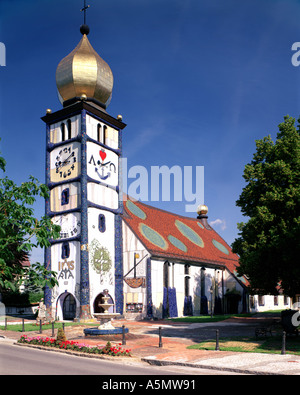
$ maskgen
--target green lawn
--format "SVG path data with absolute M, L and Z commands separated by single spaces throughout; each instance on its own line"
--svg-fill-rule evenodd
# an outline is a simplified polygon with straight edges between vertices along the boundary
M 178 318 L 170 318 L 168 319 L 174 322 L 179 322 L 198 323 L 217 322 L 225 320 L 234 317 L 250 317 L 254 315 L 249 313 L 248 313 L 246 314 L 234 314 L 218 315 L 214 315 L 212 318 L 210 315 L 204 316 L 189 316 Z
M 221 338 L 219 341 L 219 345 L 220 351 L 246 352 L 267 353 L 281 353 L 282 345 L 282 335 L 274 335 L 274 336 L 254 338 L 256 337 L 243 337 Z M 291 354 L 300 355 L 300 337 L 294 335 L 292 336 L 287 336 L 286 341 L 286 353 Z M 198 344 L 187 347 L 189 349 L 215 350 L 216 344 L 216 340 L 215 339 L 211 340 L 205 341 Z
M 25 323 L 24 326 L 24 330 L 25 332 L 32 331 L 38 331 L 40 328 L 39 323 L 38 325 L 31 323 Z M 22 332 L 23 328 L 22 324 L 9 324 L 8 322 L 7 329 L 8 331 Z M 96 323 L 85 323 L 69 322 L 65 322 L 64 325 L 65 327 L 70 326 L 78 326 L 87 325 L 91 326 L 96 325 L 100 325 Z M 44 324 L 46 325 L 42 325 L 42 330 L 52 329 L 52 324 Z M 53 325 L 55 329 L 61 328 L 63 324 L 61 322 L 57 322 Z M 5 330 L 5 326 L 1 324 L 0 329 L 1 330 Z

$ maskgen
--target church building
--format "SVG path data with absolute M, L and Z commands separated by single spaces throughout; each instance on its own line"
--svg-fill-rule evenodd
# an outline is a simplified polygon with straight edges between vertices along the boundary
M 51 246 L 45 250 L 45 264 L 47 268 L 57 272 L 58 285 L 53 289 L 45 288 L 45 299 L 48 315 L 54 318 L 69 320 L 75 319 L 85 321 L 93 318 L 93 313 L 101 312 L 98 305 L 106 289 L 114 305 L 114 311 L 126 317 L 135 319 L 173 317 L 187 315 L 240 312 L 248 310 L 247 281 L 237 276 L 238 258 L 227 244 L 207 222 L 207 206 L 200 206 L 194 218 L 179 216 L 133 200 L 122 193 L 122 140 L 126 138 L 125 126 L 121 116 L 113 117 L 107 111 L 113 88 L 113 75 L 109 65 L 95 52 L 88 39 L 89 27 L 83 24 L 80 29 L 82 37 L 76 48 L 59 63 L 56 72 L 56 84 L 62 108 L 55 112 L 48 110 L 42 119 L 46 125 L 46 183 L 50 190 L 50 196 L 46 203 L 46 214 L 51 217 L 53 222 L 61 226 L 60 239 L 51 240 Z

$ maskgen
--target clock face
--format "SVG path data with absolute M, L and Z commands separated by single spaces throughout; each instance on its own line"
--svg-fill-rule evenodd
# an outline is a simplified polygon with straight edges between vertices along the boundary
M 78 162 L 79 156 L 79 143 L 73 143 L 58 148 L 52 151 L 50 155 L 51 155 L 51 182 L 57 182 L 76 177 L 79 175 L 80 170 L 80 166 Z
M 87 143 L 87 170 L 90 177 L 107 185 L 118 186 L 118 155 L 109 149 L 105 149 L 93 143 Z
M 55 216 L 52 218 L 52 222 L 56 225 L 58 225 L 61 227 L 60 236 L 61 239 L 71 238 L 80 235 L 81 229 L 80 213 L 70 213 L 68 214 Z

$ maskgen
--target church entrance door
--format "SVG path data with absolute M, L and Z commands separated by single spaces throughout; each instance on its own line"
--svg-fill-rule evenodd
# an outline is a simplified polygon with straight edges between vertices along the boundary
M 68 294 L 65 298 L 63 304 L 63 320 L 72 320 L 75 318 L 76 314 L 76 303 L 75 299 L 72 294 Z

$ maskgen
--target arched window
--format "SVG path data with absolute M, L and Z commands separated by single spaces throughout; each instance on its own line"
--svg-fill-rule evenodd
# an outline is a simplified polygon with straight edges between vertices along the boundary
M 103 134 L 102 143 L 105 144 L 106 144 L 106 133 L 107 127 L 105 124 L 103 127 Z
M 186 264 L 185 267 L 185 285 L 184 283 L 185 291 L 185 297 L 186 297 L 190 296 L 190 265 Z
M 65 131 L 65 124 L 63 123 L 62 122 L 60 126 L 61 130 L 61 141 L 65 141 L 66 140 Z
M 63 190 L 61 194 L 61 205 L 64 205 L 69 204 L 69 188 L 67 188 Z
M 101 140 L 101 130 L 102 132 L 101 128 L 101 124 L 99 123 L 98 122 L 97 129 L 97 141 L 100 142 L 101 142 L 102 138 Z
M 63 242 L 62 247 L 62 252 L 61 257 L 62 259 L 66 259 L 69 258 L 70 254 L 70 247 L 68 242 Z
M 103 214 L 99 214 L 98 221 L 98 227 L 100 232 L 103 233 L 105 232 L 106 228 L 106 224 L 105 215 Z
M 166 261 L 164 262 L 163 271 L 163 285 L 167 290 L 169 286 L 169 267 L 170 265 L 168 261 Z
M 67 127 L 68 137 L 66 138 L 71 139 L 72 136 L 71 131 L 71 121 L 69 118 L 67 121 Z

